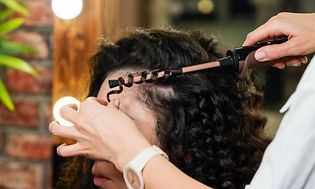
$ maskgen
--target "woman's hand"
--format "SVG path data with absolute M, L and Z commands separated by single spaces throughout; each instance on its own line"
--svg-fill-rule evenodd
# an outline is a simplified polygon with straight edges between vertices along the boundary
M 290 56 L 298 56 L 302 58 L 291 60 L 288 62 L 277 64 L 277 67 L 281 68 L 286 64 L 291 64 L 308 63 L 304 56 L 315 52 L 315 14 L 313 14 L 280 13 L 270 19 L 264 24 L 255 30 L 249 33 L 243 45 L 245 46 L 252 45 L 260 41 L 268 40 L 276 37 L 283 36 L 288 36 L 288 41 L 284 43 L 280 44 L 272 45 L 263 47 L 256 51 L 255 58 L 259 61 L 266 61 L 275 60 L 283 57 Z
M 120 170 L 141 151 L 150 145 L 150 144 L 141 133 L 140 133 L 135 124 L 128 116 L 115 107 L 115 103 L 120 103 L 114 101 L 110 104 L 93 97 L 89 97 L 81 103 L 79 112 L 70 107 L 66 106 L 61 109 L 61 116 L 67 120 L 68 120 L 76 125 L 72 127 L 62 126 L 55 122 L 50 123 L 49 128 L 50 132 L 53 134 L 61 137 L 70 138 L 77 142 L 74 144 L 68 145 L 64 144 L 59 146 L 57 149 L 58 154 L 65 157 L 78 155 L 87 157 L 96 160 L 107 160 L 112 162 Z

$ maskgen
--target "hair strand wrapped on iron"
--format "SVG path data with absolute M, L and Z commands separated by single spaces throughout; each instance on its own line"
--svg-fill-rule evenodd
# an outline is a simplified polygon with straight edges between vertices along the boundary
M 135 83 L 137 84 L 148 83 L 153 82 L 159 79 L 163 79 L 181 74 L 193 72 L 218 67 L 223 70 L 228 70 L 232 72 L 237 72 L 240 77 L 242 77 L 246 70 L 255 67 L 262 65 L 269 65 L 274 62 L 265 63 L 261 63 L 254 59 L 253 56 L 254 52 L 259 48 L 263 46 L 275 44 L 279 44 L 287 41 L 287 37 L 282 37 L 271 41 L 261 42 L 251 46 L 245 46 L 233 49 L 227 51 L 226 56 L 217 60 L 213 61 L 180 68 L 160 71 L 158 68 L 149 72 L 145 71 L 138 73 L 132 74 L 128 74 L 128 78 L 119 77 L 117 80 L 109 80 L 109 87 L 112 88 L 119 86 L 119 89 L 110 91 L 107 95 L 107 100 L 110 101 L 109 95 L 114 94 L 120 94 L 123 90 L 123 86 L 130 87 Z M 298 57 L 285 57 L 285 59 L 293 59 Z M 280 60 L 274 61 L 276 62 Z

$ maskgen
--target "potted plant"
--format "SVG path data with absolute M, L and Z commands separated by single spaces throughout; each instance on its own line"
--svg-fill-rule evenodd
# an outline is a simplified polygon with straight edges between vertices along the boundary
M 0 69 L 4 70 L 7 69 L 16 69 L 29 74 L 36 76 L 37 75 L 36 71 L 32 68 L 32 66 L 20 58 L 17 57 L 18 55 L 32 53 L 35 51 L 34 49 L 25 45 L 14 42 L 8 39 L 8 35 L 13 31 L 20 27 L 24 23 L 24 19 L 16 17 L 15 15 L 20 14 L 24 16 L 29 15 L 29 11 L 21 4 L 16 0 L 0 0 Z M 0 103 L 3 103 L 9 110 L 14 111 L 14 105 L 3 81 L 2 75 L 0 75 Z

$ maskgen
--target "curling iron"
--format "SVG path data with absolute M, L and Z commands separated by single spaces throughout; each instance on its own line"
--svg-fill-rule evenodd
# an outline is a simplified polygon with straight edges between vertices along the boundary
M 271 41 L 259 42 L 254 45 L 250 46 L 244 46 L 227 51 L 226 56 L 217 60 L 213 61 L 185 67 L 174 69 L 161 71 L 159 70 L 154 70 L 149 72 L 145 71 L 138 73 L 132 74 L 128 74 L 128 77 L 120 77 L 116 80 L 109 80 L 109 87 L 112 88 L 119 86 L 119 89 L 110 91 L 107 95 L 107 100 L 110 101 L 109 96 L 112 94 L 118 94 L 122 92 L 123 86 L 130 87 L 135 83 L 137 84 L 144 83 L 149 83 L 155 81 L 155 80 L 177 75 L 187 73 L 198 71 L 206 69 L 216 68 L 233 72 L 238 74 L 239 78 L 245 75 L 244 74 L 248 69 L 264 65 L 271 65 L 278 62 L 286 62 L 286 61 L 299 58 L 300 57 L 286 57 L 279 59 L 267 62 L 260 62 L 255 59 L 254 54 L 256 50 L 264 46 L 276 44 L 280 44 L 285 42 L 289 39 L 286 37 L 282 37 Z M 307 62 L 307 58 L 306 56 L 304 61 Z

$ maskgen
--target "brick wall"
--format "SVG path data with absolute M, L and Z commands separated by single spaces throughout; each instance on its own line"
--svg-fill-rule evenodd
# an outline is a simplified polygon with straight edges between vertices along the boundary
M 23 73 L 13 70 L 7 70 L 4 74 L 5 81 L 13 99 L 16 109 L 14 112 L 10 112 L 0 103 L 0 188 L 21 189 L 42 189 L 51 188 L 51 154 L 52 150 L 51 137 L 47 129 L 51 114 L 52 68 L 51 37 L 52 39 L 52 13 L 50 7 L 50 0 L 24 0 L 29 8 L 31 13 L 24 25 L 21 29 L 13 33 L 10 37 L 16 41 L 26 43 L 38 50 L 36 53 L 22 57 L 32 64 L 39 74 L 39 78 L 35 78 Z

